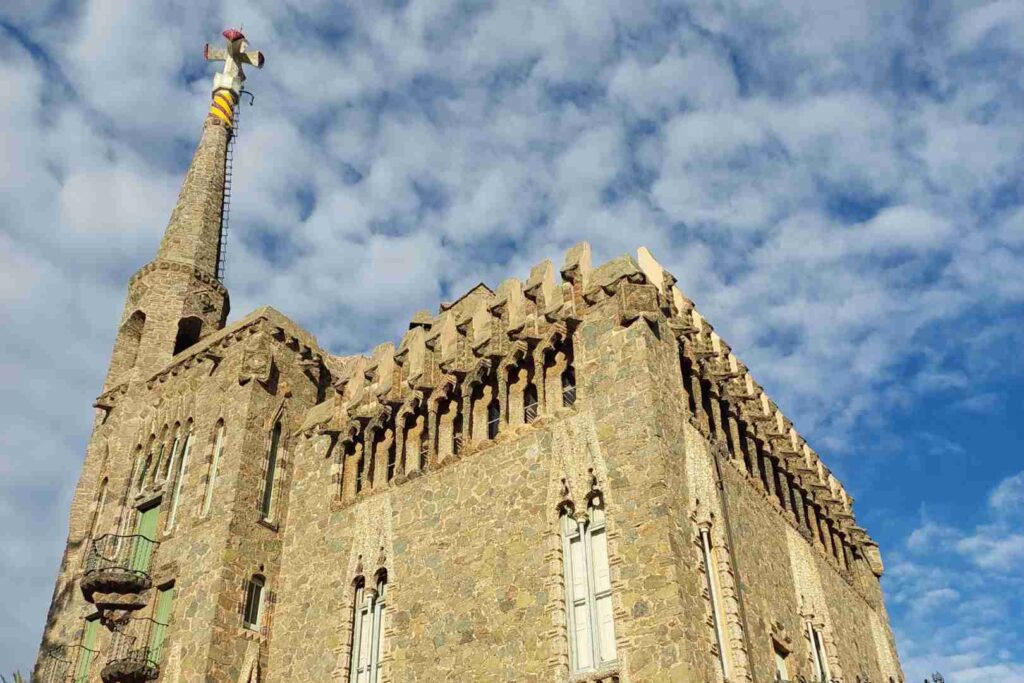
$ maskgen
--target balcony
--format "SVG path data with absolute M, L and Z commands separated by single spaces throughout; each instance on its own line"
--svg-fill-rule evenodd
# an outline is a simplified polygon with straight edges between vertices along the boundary
M 95 539 L 90 548 L 81 582 L 81 590 L 86 601 L 94 604 L 102 614 L 109 611 L 132 612 L 146 605 L 146 593 L 153 584 L 149 571 L 153 553 L 159 544 L 145 535 L 105 535 Z
M 101 677 L 104 683 L 143 683 L 156 680 L 160 672 L 160 661 L 163 650 L 166 625 L 149 618 L 130 618 L 118 623 L 115 627 L 107 661 L 101 672 Z
M 39 683 L 87 683 L 89 679 L 89 672 L 92 662 L 96 657 L 97 651 L 80 644 L 71 647 L 55 646 L 46 649 L 42 654 L 37 671 L 38 677 L 33 679 Z

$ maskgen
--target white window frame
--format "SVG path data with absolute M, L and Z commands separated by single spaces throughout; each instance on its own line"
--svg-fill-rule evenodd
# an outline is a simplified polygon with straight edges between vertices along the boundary
M 262 577 L 258 575 L 253 575 L 249 580 L 246 586 L 246 593 L 244 597 L 245 603 L 243 609 L 243 627 L 249 630 L 257 631 L 260 629 L 263 613 L 266 584 L 266 580 Z M 248 621 L 249 614 L 250 594 L 257 589 L 259 594 L 256 597 L 256 608 L 255 621 Z
M 217 429 L 212 458 L 208 475 L 207 483 L 202 506 L 200 516 L 204 517 L 208 515 L 211 507 L 214 487 L 215 482 L 220 459 L 224 448 L 225 432 L 225 424 L 220 422 Z
M 721 606 L 721 592 L 715 554 L 711 541 L 710 528 L 701 528 L 700 533 L 701 546 L 712 611 L 713 625 L 719 651 L 719 661 L 723 677 L 728 679 L 730 675 L 730 669 L 724 621 Z
M 828 662 L 827 654 L 825 650 L 824 638 L 813 622 L 808 621 L 807 625 L 811 648 L 813 661 L 815 668 L 815 675 L 821 683 L 827 683 L 831 678 Z
M 174 478 L 170 483 L 173 488 L 171 503 L 165 528 L 165 533 L 172 531 L 174 527 L 184 479 L 187 473 L 188 459 L 192 441 L 192 432 L 191 425 L 187 425 L 178 462 L 174 462 L 172 454 L 172 468 L 167 476 Z M 177 434 L 175 445 L 177 450 Z
M 607 532 L 605 514 L 598 497 L 596 505 L 591 505 L 587 519 L 577 520 L 565 511 L 560 520 L 563 549 L 563 562 L 570 661 L 570 671 L 575 674 L 601 669 L 617 662 L 617 656 L 612 609 L 611 586 L 607 548 Z M 599 611 L 600 602 L 607 610 L 611 628 L 602 633 Z M 582 596 L 576 593 L 576 575 L 585 576 L 585 586 Z M 587 621 L 586 625 L 577 623 L 577 612 L 584 614 Z M 583 552 L 574 552 L 573 544 L 581 544 L 576 547 Z M 602 537 L 602 542 L 594 544 L 597 537 Z M 598 585 L 599 578 L 607 585 Z M 604 577 L 597 576 L 599 571 L 603 571 Z M 574 566 L 582 562 L 582 567 Z
M 349 670 L 349 683 L 378 683 L 380 678 L 380 669 L 387 591 L 387 576 L 379 577 L 375 590 L 365 590 L 365 584 L 361 583 L 356 587 L 352 626 L 352 646 Z M 368 635 L 370 640 L 367 644 L 363 637 Z
M 790 668 L 788 658 L 790 653 L 776 640 L 772 637 L 772 648 L 776 672 L 775 677 L 775 681 L 790 681 Z

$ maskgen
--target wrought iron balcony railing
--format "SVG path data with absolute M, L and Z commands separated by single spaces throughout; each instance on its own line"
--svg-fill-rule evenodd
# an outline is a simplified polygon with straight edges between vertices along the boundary
M 88 683 L 90 670 L 99 651 L 80 645 L 68 646 L 54 646 L 43 652 L 38 671 L 38 679 L 33 679 L 40 683 Z
M 114 631 L 106 663 L 101 673 L 101 677 L 104 683 L 143 683 L 157 679 L 160 672 L 160 662 L 162 657 L 166 632 L 166 625 L 149 618 L 137 618 L 124 620 L 118 624 Z
M 88 554 L 81 583 L 83 594 L 88 602 L 94 602 L 93 596 L 97 593 L 112 594 L 138 594 L 150 588 L 152 583 L 149 571 L 153 554 L 159 543 L 143 535 L 117 535 L 109 534 L 97 538 L 93 541 Z

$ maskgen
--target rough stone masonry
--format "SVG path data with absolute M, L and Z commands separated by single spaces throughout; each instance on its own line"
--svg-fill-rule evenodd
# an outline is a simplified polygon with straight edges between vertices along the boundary
M 854 517 L 850 496 L 646 248 L 594 268 L 585 242 L 570 249 L 558 269 L 548 260 L 492 289 L 482 284 L 435 311 L 417 312 L 400 344 L 383 343 L 366 356 L 334 356 L 283 314 L 264 307 L 225 327 L 229 295 L 218 277 L 226 162 L 243 63 L 263 65 L 238 31 L 228 31 L 228 48 L 215 54 L 231 63 L 232 77 L 218 79 L 202 135 L 156 258 L 130 279 L 126 304 L 70 514 L 70 529 L 34 676 L 39 681 L 379 682 L 448 681 L 764 682 L 782 680 L 892 683 L 903 679 L 879 583 L 883 568 L 877 545 Z

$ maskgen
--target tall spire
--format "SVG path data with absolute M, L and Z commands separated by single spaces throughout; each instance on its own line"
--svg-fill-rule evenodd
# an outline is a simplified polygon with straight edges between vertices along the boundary
M 214 76 L 210 109 L 204 123 L 201 137 L 168 224 L 156 258 L 137 272 L 129 282 L 128 295 L 105 385 L 105 390 L 122 383 L 147 377 L 164 367 L 173 357 L 212 332 L 224 327 L 229 309 L 228 291 L 219 280 L 218 264 L 220 259 L 229 145 L 235 121 L 234 112 L 240 98 L 245 77 L 242 64 L 262 67 L 264 60 L 262 53 L 249 51 L 246 39 L 239 30 L 229 29 L 223 33 L 228 43 L 224 49 L 204 49 L 207 61 L 225 61 L 223 71 Z
M 223 34 L 227 42 L 226 48 L 212 49 L 207 43 L 203 56 L 209 61 L 224 61 L 223 71 L 214 75 L 211 106 L 203 127 L 203 131 L 158 252 L 157 259 L 182 263 L 216 276 L 221 248 L 221 231 L 228 145 L 233 131 L 234 109 L 238 103 L 245 79 L 243 63 L 262 69 L 264 57 L 259 51 L 249 51 L 245 36 L 237 29 L 227 29 Z

